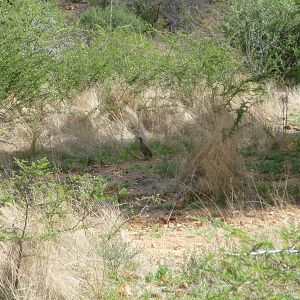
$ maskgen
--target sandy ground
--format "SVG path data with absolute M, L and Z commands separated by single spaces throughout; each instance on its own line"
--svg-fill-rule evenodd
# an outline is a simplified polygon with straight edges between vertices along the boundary
M 181 216 L 173 219 L 168 224 L 164 224 L 164 218 L 169 218 L 162 212 L 156 212 L 156 214 L 143 216 L 129 222 L 126 233 L 129 237 L 142 251 L 141 257 L 148 257 L 144 262 L 144 267 L 147 271 L 157 269 L 158 266 L 164 264 L 171 266 L 176 269 L 181 267 L 187 257 L 193 252 L 203 253 L 209 251 L 219 251 L 223 246 L 227 251 L 234 250 L 234 246 L 239 243 L 239 239 L 232 237 L 228 231 L 223 228 L 227 225 L 237 226 L 252 235 L 264 237 L 268 240 L 272 240 L 276 242 L 278 240 L 279 230 L 283 227 L 291 224 L 297 227 L 300 227 L 300 206 L 288 206 L 283 209 L 273 208 L 259 211 L 255 210 L 244 213 L 223 211 L 225 221 L 219 218 L 208 218 L 204 217 L 207 212 L 199 210 L 188 211 L 184 211 Z M 277 246 L 281 248 L 280 242 Z

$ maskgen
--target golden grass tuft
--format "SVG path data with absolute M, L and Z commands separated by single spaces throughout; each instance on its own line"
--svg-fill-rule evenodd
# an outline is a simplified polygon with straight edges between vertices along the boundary
M 187 184 L 194 194 L 218 202 L 222 201 L 233 206 L 243 206 L 245 198 L 245 193 L 248 188 L 248 183 L 249 179 L 247 175 L 242 156 L 239 153 L 239 145 L 243 134 L 235 131 L 230 134 L 230 130 L 233 126 L 234 122 L 233 116 L 229 113 L 224 113 L 216 115 L 210 120 L 210 126 L 205 129 L 202 126 L 202 132 L 194 142 L 193 150 L 188 155 L 183 166 L 181 173 L 181 179 L 188 178 Z
M 104 236 L 111 234 L 115 247 L 129 247 L 124 240 L 124 235 L 119 229 L 123 221 L 119 212 L 115 209 L 103 207 L 91 217 L 85 220 L 86 229 L 69 230 L 63 231 L 60 235 L 46 239 L 41 239 L 41 233 L 47 229 L 38 212 L 30 213 L 26 230 L 26 239 L 22 241 L 23 252 L 19 272 L 16 274 L 20 243 L 16 241 L 1 243 L 0 254 L 0 299 L 6 299 L 100 299 L 105 285 L 106 290 L 109 284 L 107 277 L 108 268 L 106 262 L 107 258 L 103 246 L 105 242 Z M 24 224 L 24 209 L 16 205 L 10 205 L 1 209 L 1 225 L 10 228 L 21 228 Z M 72 211 L 64 221 L 66 228 L 70 228 L 80 221 L 79 217 Z M 19 280 L 17 289 L 15 285 L 17 275 Z M 128 263 L 123 260 L 123 264 Z

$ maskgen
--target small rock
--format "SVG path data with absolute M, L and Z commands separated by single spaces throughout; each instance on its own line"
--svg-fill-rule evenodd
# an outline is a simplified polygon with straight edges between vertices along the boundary
M 187 289 L 188 288 L 188 284 L 186 282 L 182 282 L 181 284 L 180 282 L 179 288 L 183 289 Z
M 169 278 L 169 276 L 167 272 L 166 274 L 162 275 L 160 279 L 160 280 L 164 282 L 168 282 Z
M 124 297 L 128 297 L 132 296 L 132 291 L 130 285 L 126 284 L 125 284 L 121 285 L 121 286 L 118 291 L 119 294 Z

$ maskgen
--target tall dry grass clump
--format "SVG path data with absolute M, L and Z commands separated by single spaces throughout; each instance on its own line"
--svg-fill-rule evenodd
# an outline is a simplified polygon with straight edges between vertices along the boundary
M 22 241 L 22 258 L 19 266 L 17 266 L 20 256 L 20 244 L 14 241 L 1 243 L 0 258 L 0 299 L 100 299 L 103 292 L 109 288 L 108 274 L 117 259 L 116 268 L 126 264 L 131 256 L 126 257 L 126 253 L 117 253 L 117 247 L 128 252 L 130 246 L 124 240 L 118 228 L 121 221 L 118 212 L 104 207 L 93 219 L 85 221 L 94 225 L 87 229 L 67 230 L 56 237 L 44 240 L 38 233 L 45 230 L 39 214 L 35 214 L 28 219 L 27 230 L 27 239 Z M 1 226 L 18 228 L 23 225 L 24 212 L 21 207 L 13 205 L 2 210 Z M 65 225 L 71 228 L 80 221 L 75 215 L 67 220 Z M 113 243 L 114 249 L 110 248 Z M 111 239 L 107 237 L 111 234 Z
M 89 223 L 89 229 L 71 229 L 79 221 L 74 214 L 65 221 L 65 227 L 69 226 L 70 230 L 66 230 L 56 237 L 42 238 L 39 233 L 46 231 L 40 216 L 37 212 L 28 219 L 26 239 L 22 241 L 22 257 L 20 257 L 20 244 L 15 241 L 1 243 L 0 258 L 0 299 L 100 299 L 105 291 L 110 290 L 109 272 L 121 271 L 123 266 L 129 263 L 136 253 L 121 232 L 119 227 L 122 221 L 117 211 L 107 208 L 102 208 L 94 217 L 84 221 L 87 227 Z M 2 210 L 1 225 L 10 228 L 22 228 L 24 212 L 21 207 L 12 205 Z M 20 265 L 17 265 L 21 258 Z
M 104 87 L 92 87 L 80 93 L 66 104 L 44 105 L 43 112 L 37 114 L 37 110 L 33 109 L 25 111 L 21 114 L 15 112 L 12 123 L 1 125 L 1 139 L 8 142 L 0 144 L 2 150 L 6 153 L 12 153 L 16 151 L 30 151 L 51 150 L 53 154 L 62 154 L 78 156 L 97 155 L 102 151 L 109 150 L 117 151 L 137 136 L 152 136 L 170 141 L 181 135 L 187 123 L 191 123 L 191 112 L 180 100 L 178 95 L 174 92 L 154 87 L 146 90 L 142 93 L 137 93 L 131 88 L 121 83 L 117 84 L 111 83 L 112 88 L 107 91 Z
M 184 182 L 183 189 L 195 196 L 218 203 L 219 202 L 225 202 L 231 206 L 243 206 L 246 200 L 249 196 L 249 177 L 247 174 L 243 159 L 239 152 L 239 148 L 244 132 L 232 131 L 234 124 L 234 116 L 228 112 L 221 113 L 210 113 L 204 118 L 205 126 L 202 122 L 197 131 L 197 136 L 194 137 L 193 150 L 189 153 L 185 159 L 180 176 L 181 180 Z
M 0 299 L 100 299 L 104 293 L 111 287 L 110 274 L 121 274 L 127 265 L 131 263 L 137 252 L 124 235 L 122 227 L 124 222 L 120 212 L 110 204 L 110 200 L 103 195 L 102 190 L 105 184 L 102 180 L 88 176 L 77 176 L 71 178 L 66 182 L 56 179 L 48 169 L 48 162 L 44 159 L 28 165 L 23 162 L 18 161 L 19 171 L 0 185 Z

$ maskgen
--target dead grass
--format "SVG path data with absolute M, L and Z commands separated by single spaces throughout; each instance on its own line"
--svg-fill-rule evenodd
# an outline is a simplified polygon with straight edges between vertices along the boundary
M 109 269 L 107 263 L 107 254 L 103 248 L 108 234 L 110 234 L 116 248 L 121 247 L 127 251 L 129 246 L 125 241 L 126 237 L 119 228 L 123 221 L 117 210 L 106 207 L 101 209 L 85 222 L 87 229 L 67 230 L 56 237 L 48 239 L 42 239 L 40 233 L 47 230 L 38 213 L 31 214 L 28 221 L 26 239 L 22 241 L 23 252 L 20 270 L 18 276 L 16 272 L 16 263 L 20 244 L 12 241 L 1 244 L 0 257 L 0 299 L 7 299 L 100 299 L 104 289 L 107 289 L 110 284 L 108 279 Z M 1 225 L 10 228 L 21 228 L 24 216 L 24 212 L 21 207 L 13 205 L 2 208 Z M 72 213 L 64 221 L 66 226 L 77 224 L 76 214 Z M 122 253 L 122 259 L 121 266 L 127 264 L 129 258 Z M 14 288 L 16 276 L 19 277 L 18 289 Z
M 188 156 L 181 172 L 181 179 L 187 178 L 190 180 L 185 184 L 188 184 L 195 195 L 200 195 L 217 202 L 222 200 L 233 207 L 238 204 L 243 206 L 243 200 L 248 195 L 247 191 L 249 178 L 246 175 L 246 170 L 244 166 L 243 160 L 239 152 L 239 146 L 242 138 L 242 134 L 236 133 L 229 134 L 229 130 L 233 127 L 234 121 L 234 116 L 229 113 L 223 113 L 214 116 L 210 121 L 210 126 L 201 132 L 195 140 L 194 149 Z
M 32 150 L 39 151 L 43 149 L 63 154 L 80 156 L 94 154 L 101 149 L 110 149 L 114 151 L 118 150 L 138 136 L 149 138 L 153 137 L 174 142 L 179 137 L 186 133 L 187 125 L 192 122 L 192 112 L 180 100 L 176 92 L 164 91 L 158 88 L 154 88 L 138 93 L 119 81 L 113 87 L 110 83 L 110 88 L 101 87 L 93 87 L 83 92 L 71 101 L 61 104 L 48 105 L 39 111 L 33 109 L 22 112 L 14 112 L 10 122 L 3 124 L 0 132 L 2 141 L 0 145 L 3 152 L 10 153 L 17 151 Z

